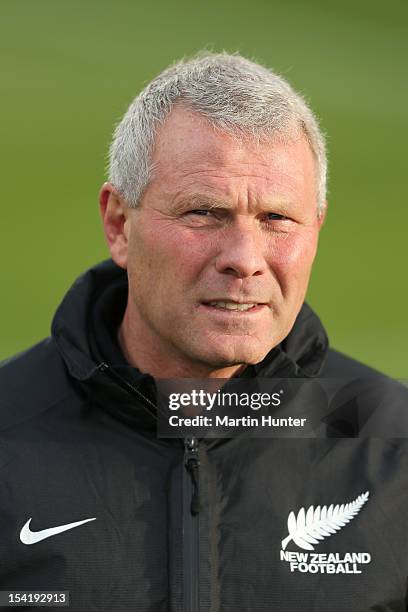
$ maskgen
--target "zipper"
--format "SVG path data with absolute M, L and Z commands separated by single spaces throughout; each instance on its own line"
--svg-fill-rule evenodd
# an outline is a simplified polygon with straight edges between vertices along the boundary
M 200 508 L 199 485 L 199 471 L 198 440 L 193 437 L 184 438 L 184 458 L 183 481 L 183 602 L 183 612 L 199 612 L 199 514 Z
M 198 440 L 194 437 L 184 438 L 184 448 L 182 482 L 183 496 L 183 592 L 183 612 L 199 612 L 199 516 L 200 506 L 199 483 L 199 471 Z M 161 412 L 160 407 L 156 405 L 140 392 L 138 388 L 121 376 L 104 361 L 96 369 L 105 373 L 123 389 L 133 396 L 137 397 L 143 409 L 157 420 L 156 412 Z

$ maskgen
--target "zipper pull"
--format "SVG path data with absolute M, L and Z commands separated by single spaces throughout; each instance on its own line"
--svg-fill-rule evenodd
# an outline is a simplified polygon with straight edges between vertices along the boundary
M 186 438 L 184 441 L 185 450 L 184 457 L 184 464 L 191 478 L 193 486 L 193 490 L 190 507 L 191 514 L 194 516 L 198 514 L 200 510 L 199 483 L 199 470 L 198 447 L 198 442 L 196 438 Z

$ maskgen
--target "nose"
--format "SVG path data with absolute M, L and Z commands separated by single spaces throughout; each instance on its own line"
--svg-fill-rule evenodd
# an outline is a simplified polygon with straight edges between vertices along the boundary
M 238 219 L 233 221 L 223 234 L 221 247 L 220 251 L 215 261 L 216 270 L 221 273 L 235 276 L 238 278 L 246 278 L 261 275 L 267 270 L 267 264 L 264 255 L 265 244 L 260 231 L 257 227 L 255 227 L 252 219 L 240 220 Z

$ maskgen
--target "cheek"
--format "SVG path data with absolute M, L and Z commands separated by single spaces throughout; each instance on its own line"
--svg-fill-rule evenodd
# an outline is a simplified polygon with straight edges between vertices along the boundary
M 129 264 L 135 276 L 154 283 L 156 294 L 162 288 L 171 293 L 180 293 L 181 285 L 186 287 L 191 280 L 196 281 L 208 260 L 211 249 L 211 241 L 200 232 L 178 231 L 171 227 L 165 230 L 143 232 L 143 235 L 135 236 L 131 248 L 131 260 Z M 147 275 L 151 279 L 146 279 Z
M 292 295 L 299 294 L 302 301 L 306 291 L 313 261 L 316 253 L 317 245 L 317 236 L 316 232 L 307 232 L 300 234 L 289 234 L 284 238 L 277 239 L 271 247 L 269 261 L 269 263 L 278 281 L 284 295 Z
M 220 247 L 220 236 L 216 233 L 198 229 L 191 230 L 190 228 L 178 228 L 178 231 L 172 231 L 166 238 L 165 246 L 162 250 L 164 258 L 168 259 L 168 254 L 171 253 L 173 260 L 178 265 L 183 265 L 186 269 L 191 268 L 196 269 L 202 267 L 215 256 Z
M 313 262 L 316 253 L 317 245 L 317 233 L 314 231 L 306 231 L 308 232 L 286 234 L 278 237 L 269 245 L 269 260 L 275 268 L 289 268 L 294 270 L 298 269 L 309 268 Z

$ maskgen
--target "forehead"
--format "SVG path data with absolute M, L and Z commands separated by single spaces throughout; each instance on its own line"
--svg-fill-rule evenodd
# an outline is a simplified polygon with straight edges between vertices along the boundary
M 241 140 L 229 134 L 215 129 L 205 118 L 181 105 L 176 105 L 158 132 L 153 153 L 154 173 L 153 182 L 158 181 L 168 184 L 176 184 L 186 186 L 202 182 L 211 187 L 213 183 L 222 188 L 228 184 L 251 180 L 269 191 L 279 191 L 282 187 L 296 192 L 314 189 L 314 158 L 305 137 L 301 135 L 295 140 L 285 142 L 279 139 L 258 143 L 250 139 Z

